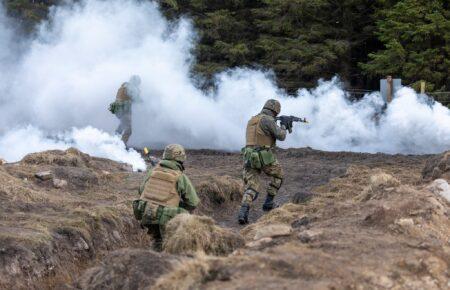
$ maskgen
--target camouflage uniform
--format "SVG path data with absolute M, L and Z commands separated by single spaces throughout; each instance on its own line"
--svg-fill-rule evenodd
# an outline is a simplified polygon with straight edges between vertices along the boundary
M 140 78 L 137 76 L 131 76 L 130 81 L 122 84 L 118 91 L 116 95 L 116 101 L 112 104 L 113 108 L 111 111 L 114 113 L 119 120 L 119 125 L 115 132 L 121 136 L 122 140 L 125 144 L 127 146 L 130 137 L 132 133 L 132 103 L 135 99 L 139 98 L 139 92 Z
M 270 210 L 276 207 L 273 200 L 282 185 L 283 177 L 283 171 L 273 151 L 276 144 L 276 140 L 284 141 L 286 137 L 286 129 L 277 125 L 275 117 L 279 114 L 280 110 L 279 102 L 274 100 L 269 100 L 264 107 L 260 114 L 251 118 L 247 125 L 246 140 L 246 146 L 243 150 L 244 160 L 244 167 L 243 176 L 245 187 L 241 208 L 239 215 L 239 222 L 243 224 L 248 222 L 248 212 L 252 203 L 258 196 L 261 191 L 260 184 L 260 176 L 262 172 L 271 177 L 271 180 L 266 191 L 267 193 L 266 200 L 263 206 L 263 210 Z
M 140 199 L 134 202 L 137 204 L 142 203 L 146 204 L 142 208 L 141 226 L 148 228 L 148 232 L 155 238 L 155 247 L 160 250 L 165 226 L 170 219 L 181 213 L 188 213 L 194 210 L 200 202 L 193 184 L 183 172 L 184 170 L 183 163 L 186 158 L 184 151 L 180 145 L 170 145 L 166 147 L 163 158 L 155 168 L 150 169 L 144 181 L 139 189 Z M 180 156 L 175 156 L 169 152 L 175 150 L 180 150 Z

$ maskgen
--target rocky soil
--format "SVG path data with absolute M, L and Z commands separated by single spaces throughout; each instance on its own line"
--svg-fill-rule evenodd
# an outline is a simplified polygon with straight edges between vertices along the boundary
M 285 171 L 286 179 L 278 199 L 283 206 L 266 215 L 260 210 L 264 195 L 257 201 L 251 213 L 251 224 L 245 227 L 237 225 L 235 218 L 242 190 L 240 178 L 242 168 L 239 154 L 204 150 L 188 151 L 187 173 L 195 183 L 203 202 L 196 214 L 212 217 L 180 218 L 171 225 L 173 234 L 163 253 L 157 253 L 151 250 L 152 241 L 132 218 L 131 205 L 144 173 L 132 173 L 128 166 L 108 160 L 90 157 L 74 149 L 31 154 L 18 163 L 0 165 L 0 288 L 7 289 L 291 289 L 448 289 L 450 285 L 450 161 L 449 154 L 430 156 L 415 156 L 321 152 L 306 148 L 279 150 L 278 155 Z M 184 236 L 180 230 L 192 225 L 199 230 Z

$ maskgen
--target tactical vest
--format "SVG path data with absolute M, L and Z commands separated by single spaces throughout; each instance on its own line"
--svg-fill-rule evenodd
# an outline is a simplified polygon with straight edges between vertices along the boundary
M 274 147 L 275 145 L 276 140 L 272 136 L 266 135 L 266 134 L 262 129 L 260 124 L 263 117 L 262 113 L 259 115 L 255 116 L 250 119 L 247 125 L 246 134 L 246 146 L 261 146 Z
M 123 84 L 119 89 L 116 96 L 116 101 L 119 102 L 131 101 L 131 97 L 128 94 L 127 89 L 125 84 Z
M 163 167 L 158 165 L 152 172 L 150 177 L 147 182 L 141 195 L 140 199 L 151 202 L 151 203 L 163 206 L 178 207 L 181 199 L 177 190 L 177 182 L 182 173 L 176 170 L 171 169 Z

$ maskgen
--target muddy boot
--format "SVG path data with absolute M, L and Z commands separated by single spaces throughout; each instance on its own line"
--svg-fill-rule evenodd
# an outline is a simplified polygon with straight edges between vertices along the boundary
M 249 204 L 242 204 L 240 209 L 239 212 L 238 218 L 238 222 L 243 225 L 248 223 L 248 216 L 250 207 Z
M 267 195 L 264 203 L 262 209 L 265 211 L 270 211 L 275 208 L 279 207 L 279 205 L 278 204 L 274 202 L 274 196 L 272 195 Z

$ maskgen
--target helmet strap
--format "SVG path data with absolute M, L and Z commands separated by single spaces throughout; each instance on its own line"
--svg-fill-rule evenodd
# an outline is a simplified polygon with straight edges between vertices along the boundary
M 180 161 L 176 161 L 180 166 L 182 171 L 184 171 L 185 170 L 184 163 Z

